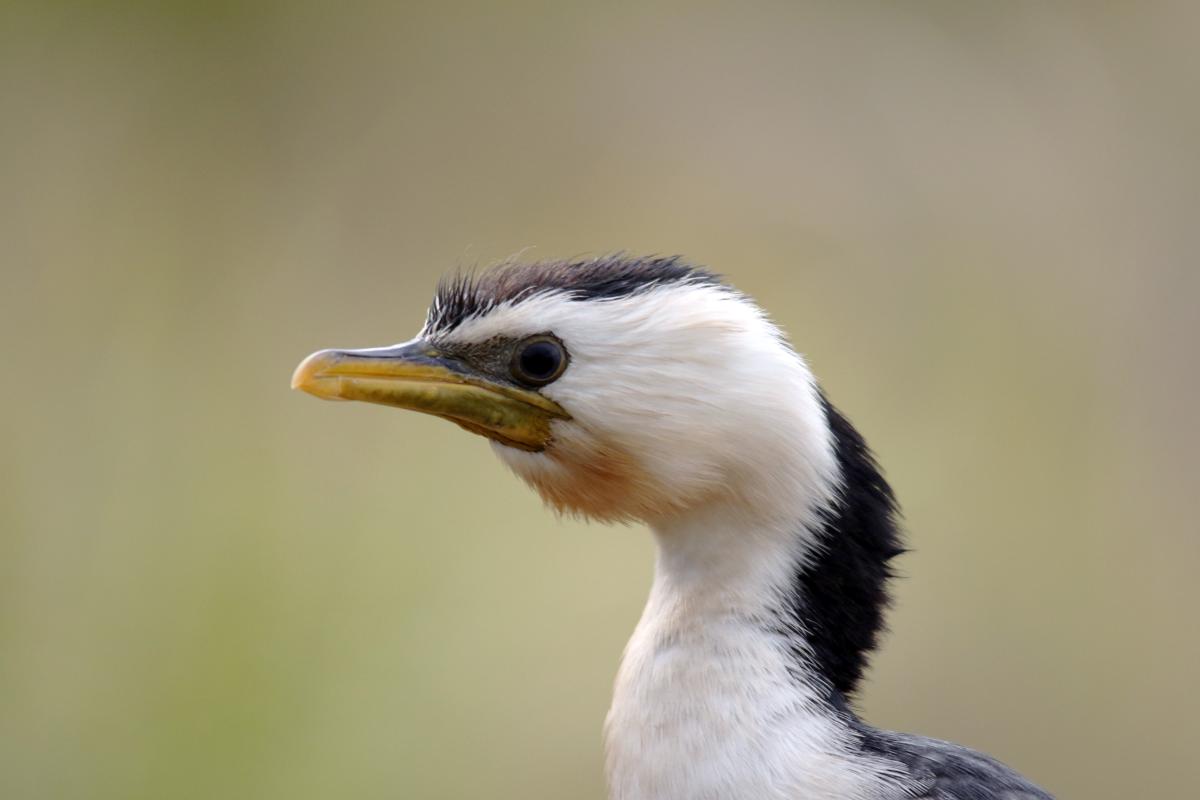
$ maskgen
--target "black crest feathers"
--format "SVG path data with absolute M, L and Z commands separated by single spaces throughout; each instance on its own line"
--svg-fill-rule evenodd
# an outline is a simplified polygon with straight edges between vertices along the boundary
M 576 301 L 606 300 L 624 297 L 659 286 L 680 283 L 723 286 L 719 277 L 701 268 L 689 265 L 679 256 L 659 256 L 633 257 L 622 254 L 614 254 L 592 259 L 505 264 L 478 275 L 462 274 L 443 280 L 438 288 L 426 322 L 426 333 L 433 334 L 449 332 L 466 320 L 486 313 L 500 304 L 519 301 L 548 292 L 561 293 Z

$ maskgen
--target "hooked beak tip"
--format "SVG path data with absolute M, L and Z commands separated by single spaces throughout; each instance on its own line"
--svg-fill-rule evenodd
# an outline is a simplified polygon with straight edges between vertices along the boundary
M 291 380 L 291 388 L 309 393 L 317 396 L 328 397 L 326 393 L 316 391 L 322 373 L 334 362 L 336 350 L 321 350 L 310 355 L 303 360 L 293 372 Z

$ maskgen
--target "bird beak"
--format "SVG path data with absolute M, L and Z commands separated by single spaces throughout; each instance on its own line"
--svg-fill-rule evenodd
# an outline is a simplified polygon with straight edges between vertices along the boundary
M 537 392 L 501 383 L 438 351 L 427 343 L 417 341 L 391 347 L 356 350 L 323 350 L 312 354 L 299 365 L 293 374 L 292 387 L 324 399 L 364 401 L 427 413 L 449 420 L 468 430 L 509 446 L 532 452 L 542 451 L 551 442 L 551 420 L 571 418 L 560 406 Z

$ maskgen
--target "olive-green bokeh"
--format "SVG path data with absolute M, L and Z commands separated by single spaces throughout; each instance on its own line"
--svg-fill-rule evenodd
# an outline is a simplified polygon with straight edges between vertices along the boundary
M 621 647 L 639 612 L 654 555 L 645 531 L 556 520 L 495 461 L 485 442 L 435 420 L 376 407 L 325 404 L 287 390 L 291 367 L 313 348 L 389 344 L 415 333 L 438 275 L 528 248 L 530 258 L 606 251 L 681 252 L 724 273 L 768 306 L 878 451 L 905 504 L 911 543 L 891 630 L 860 704 L 875 723 L 962 741 L 998 755 L 1068 798 L 1183 797 L 1194 789 L 1197 648 L 1196 393 L 1200 13 L 1189 3 L 431 4 L 40 2 L 0 8 L 0 332 L 4 339 L 0 461 L 0 796 L 7 798 L 602 798 L 600 728 Z

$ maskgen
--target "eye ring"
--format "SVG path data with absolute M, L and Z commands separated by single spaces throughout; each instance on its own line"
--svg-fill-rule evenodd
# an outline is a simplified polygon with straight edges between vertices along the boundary
M 565 371 L 569 362 L 569 356 L 561 341 L 549 334 L 540 334 L 523 339 L 514 349 L 511 360 L 510 369 L 513 378 L 518 382 L 528 386 L 537 387 L 548 385 L 558 379 Z

